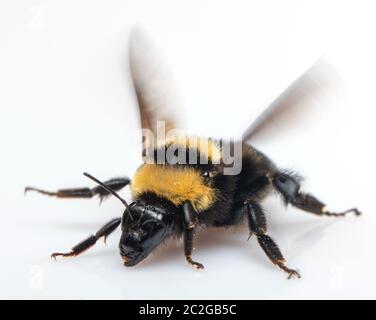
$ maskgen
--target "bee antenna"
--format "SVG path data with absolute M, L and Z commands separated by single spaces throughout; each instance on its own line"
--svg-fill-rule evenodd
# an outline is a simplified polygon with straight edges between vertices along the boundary
M 102 182 L 97 179 L 91 175 L 85 172 L 83 174 L 98 184 L 102 187 L 107 191 L 120 200 L 125 206 L 130 216 L 132 217 L 131 211 L 129 206 L 127 202 L 122 198 L 111 188 L 106 185 Z

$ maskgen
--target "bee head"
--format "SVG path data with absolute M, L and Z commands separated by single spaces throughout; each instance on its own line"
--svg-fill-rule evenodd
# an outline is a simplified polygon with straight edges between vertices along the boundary
M 173 225 L 173 218 L 178 212 L 178 208 L 165 199 L 156 196 L 152 194 L 146 193 L 135 202 L 130 205 L 113 190 L 102 182 L 88 173 L 83 174 L 94 181 L 122 202 L 126 208 L 122 218 L 122 234 L 119 246 L 121 255 L 124 261 L 124 266 L 133 266 L 137 264 L 149 255 L 151 251 L 155 248 L 171 233 Z
M 146 201 L 143 199 L 130 205 L 131 215 L 125 210 L 122 221 L 122 234 L 119 245 L 120 253 L 125 266 L 134 266 L 144 259 L 171 233 L 171 229 L 173 218 L 174 208 L 167 206 L 162 202 L 154 202 Z

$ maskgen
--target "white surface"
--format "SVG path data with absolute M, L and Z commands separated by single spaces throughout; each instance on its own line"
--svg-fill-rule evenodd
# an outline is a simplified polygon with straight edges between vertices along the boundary
M 244 299 L 285 298 L 376 298 L 375 254 L 376 250 L 374 188 L 375 99 L 374 94 L 375 57 L 373 3 L 351 2 L 285 1 L 102 1 L 18 1 L 1 1 L 0 8 L 0 93 L 1 185 L 0 298 L 112 298 L 131 299 L 154 298 L 236 298 Z M 106 221 L 121 214 L 122 206 L 113 198 L 98 206 L 98 200 L 57 200 L 34 194 L 23 197 L 23 187 L 33 185 L 47 189 L 92 185 L 81 173 L 87 171 L 102 179 L 120 175 L 131 175 L 139 164 L 139 147 L 136 142 L 137 115 L 134 108 L 134 98 L 128 78 L 126 57 L 129 29 L 135 24 L 144 27 L 158 44 L 175 75 L 178 87 L 189 112 L 188 125 L 192 132 L 226 136 L 239 132 L 290 82 L 321 55 L 325 54 L 340 71 L 348 87 L 347 96 L 339 96 L 321 119 L 281 141 L 277 137 L 260 148 L 283 167 L 294 167 L 307 177 L 305 187 L 336 209 L 358 206 L 364 213 L 363 217 L 334 220 L 316 217 L 291 208 L 286 211 L 278 199 L 272 198 L 266 202 L 271 236 L 277 240 L 291 267 L 299 268 L 304 278 L 287 282 L 286 275 L 271 265 L 253 238 L 248 243 L 246 231 L 236 233 L 219 229 L 200 234 L 196 242 L 195 258 L 207 266 L 203 272 L 195 272 L 185 262 L 181 243 L 171 242 L 162 247 L 143 264 L 131 269 L 123 268 L 117 249 L 119 231 L 110 237 L 106 247 L 101 243 L 78 258 L 55 262 L 48 257 L 52 251 L 65 250 L 95 231 Z

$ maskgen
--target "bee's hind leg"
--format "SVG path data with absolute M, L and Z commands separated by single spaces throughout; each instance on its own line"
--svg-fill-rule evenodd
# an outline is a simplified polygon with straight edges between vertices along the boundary
M 70 257 L 77 256 L 88 249 L 96 244 L 97 240 L 98 240 L 103 237 L 106 242 L 106 238 L 119 226 L 121 222 L 121 218 L 117 218 L 112 220 L 107 223 L 99 230 L 94 234 L 96 235 L 92 235 L 78 244 L 72 248 L 70 252 L 66 253 L 53 253 L 50 258 L 54 258 L 56 261 L 56 257 L 60 256 L 63 257 Z
M 278 246 L 274 241 L 267 233 L 267 227 L 266 218 L 262 208 L 260 205 L 253 201 L 245 201 L 244 205 L 244 209 L 248 219 L 248 223 L 250 231 L 250 235 L 255 234 L 257 238 L 259 244 L 272 263 L 276 265 L 288 274 L 288 279 L 289 279 L 295 276 L 299 278 L 301 277 L 298 271 L 291 269 L 286 266 L 286 261 L 281 252 Z
M 52 196 L 60 198 L 91 198 L 98 195 L 101 201 L 107 196 L 109 195 L 109 192 L 99 185 L 93 188 L 77 188 L 61 189 L 53 192 L 40 189 L 32 187 L 25 187 L 25 193 L 30 191 L 34 191 L 45 195 Z M 130 183 L 130 179 L 126 177 L 122 177 L 118 178 L 115 178 L 105 181 L 104 184 L 116 191 L 120 190 L 126 186 Z
M 326 205 L 316 198 L 310 194 L 304 193 L 300 191 L 300 186 L 299 179 L 295 177 L 291 174 L 282 172 L 279 172 L 272 177 L 272 182 L 277 191 L 281 194 L 286 204 L 290 203 L 294 206 L 308 212 L 318 215 L 336 217 L 342 217 L 350 213 L 353 213 L 358 216 L 362 214 L 358 209 L 354 208 L 347 210 L 343 212 L 332 212 L 326 209 Z

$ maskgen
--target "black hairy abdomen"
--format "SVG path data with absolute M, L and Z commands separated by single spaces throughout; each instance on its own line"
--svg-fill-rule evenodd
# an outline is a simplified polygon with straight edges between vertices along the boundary
M 243 219 L 242 206 L 245 200 L 261 201 L 268 193 L 270 189 L 270 182 L 267 175 L 272 176 L 276 170 L 274 163 L 262 153 L 249 145 L 243 144 L 242 169 L 238 175 L 221 176 L 215 179 L 214 184 L 218 194 L 215 202 L 211 208 L 199 214 L 199 221 L 208 226 L 231 226 L 240 223 Z

